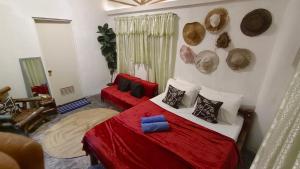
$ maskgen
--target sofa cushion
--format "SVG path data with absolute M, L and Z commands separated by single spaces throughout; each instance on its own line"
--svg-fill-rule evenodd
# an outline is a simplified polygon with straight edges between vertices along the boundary
M 118 85 L 118 90 L 125 92 L 129 91 L 130 90 L 131 82 L 129 79 L 125 78 L 121 78 L 120 80 L 119 78 Z
M 144 90 L 143 86 L 139 83 L 135 82 L 132 82 L 131 85 L 131 90 L 130 88 L 131 92 L 130 92 L 132 96 L 139 98 L 141 98 L 143 96 Z
M 114 81 L 114 84 L 118 85 L 120 79 L 124 78 L 130 80 L 130 81 L 134 81 L 141 80 L 139 78 L 132 76 L 128 74 L 123 73 L 119 73 L 116 77 Z
M 117 85 L 113 85 L 113 86 L 108 87 L 101 90 L 101 98 L 110 102 L 114 104 L 118 107 L 123 109 L 127 109 L 132 107 L 140 103 L 149 99 L 150 99 L 149 97 L 145 96 L 143 96 L 140 98 L 133 97 L 130 93 L 131 92 L 120 92 L 118 89 Z
M 144 80 L 141 79 L 130 75 L 128 74 L 123 73 L 119 73 L 116 77 L 114 81 L 114 84 L 118 84 L 119 80 L 123 78 L 125 78 L 131 81 L 132 82 L 137 82 L 141 84 L 143 86 L 144 90 L 144 95 L 151 98 L 157 95 L 158 89 L 158 84 L 156 83 L 151 82 Z
M 157 95 L 158 89 L 158 84 L 156 83 L 150 82 L 145 80 L 139 79 L 134 81 L 141 83 L 144 89 L 144 95 L 151 98 Z

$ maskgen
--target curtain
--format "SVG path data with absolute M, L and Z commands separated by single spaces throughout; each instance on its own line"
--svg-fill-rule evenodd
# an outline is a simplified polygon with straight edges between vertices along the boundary
M 251 167 L 251 169 L 300 169 L 300 65 L 299 63 L 297 70 L 284 98 L 277 114 L 259 150 Z
M 178 16 L 172 13 L 165 13 L 167 14 L 148 15 L 125 17 L 119 17 L 115 18 L 116 28 L 116 34 L 118 61 L 118 72 L 124 73 L 135 74 L 135 66 L 143 64 L 146 67 L 148 80 L 159 84 L 159 92 L 163 91 L 168 79 L 173 76 L 176 54 L 178 27 Z
M 27 59 L 22 59 L 21 62 L 22 67 L 25 78 L 29 84 L 28 84 L 30 87 L 42 85 L 40 84 L 46 84 L 46 80 L 47 82 L 45 75 L 42 63 L 40 59 L 41 58 L 25 58 Z

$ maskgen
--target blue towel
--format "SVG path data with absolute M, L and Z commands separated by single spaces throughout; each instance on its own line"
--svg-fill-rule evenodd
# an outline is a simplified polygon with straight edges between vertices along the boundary
M 156 132 L 161 131 L 167 131 L 169 130 L 169 126 L 168 122 L 156 122 L 154 123 L 143 123 L 141 124 L 143 132 L 146 133 Z
M 155 115 L 157 116 L 143 117 L 141 119 L 141 123 L 146 123 L 161 122 L 166 122 L 166 120 L 164 116 L 165 115 Z

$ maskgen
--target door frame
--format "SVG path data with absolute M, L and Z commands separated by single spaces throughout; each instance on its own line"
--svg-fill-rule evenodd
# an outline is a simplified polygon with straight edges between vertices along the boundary
M 71 28 L 73 39 L 75 53 L 77 56 L 77 52 L 78 52 L 76 39 L 74 33 L 72 21 L 71 19 L 54 18 L 40 17 L 32 17 L 33 21 L 35 25 L 41 23 L 46 23 L 63 24 L 68 24 L 72 27 Z M 46 63 L 45 57 L 43 53 L 42 47 L 39 40 L 39 47 L 42 55 L 41 58 L 44 65 L 46 75 L 48 83 L 49 89 L 53 89 L 52 83 L 50 79 L 47 62 Z M 81 82 L 79 81 L 79 85 L 77 91 L 79 91 L 80 95 L 82 95 L 82 93 Z M 39 35 L 37 28 L 36 27 L 36 33 L 38 37 Z M 79 71 L 78 74 L 78 81 L 79 79 L 80 81 Z M 76 61 L 77 63 L 77 60 Z

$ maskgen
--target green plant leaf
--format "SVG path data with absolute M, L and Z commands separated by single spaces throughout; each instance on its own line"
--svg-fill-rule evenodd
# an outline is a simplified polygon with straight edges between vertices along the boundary
M 97 32 L 102 33 L 104 32 L 104 28 L 102 26 L 98 26 L 98 29 L 99 31 Z
M 97 40 L 99 41 L 97 42 L 101 42 L 100 43 L 105 41 L 105 40 L 104 36 L 98 36 Z
M 104 29 L 108 29 L 108 24 L 106 22 L 103 26 Z
M 114 72 L 116 70 L 117 66 L 117 61 L 116 42 L 116 35 L 111 27 L 110 29 L 107 23 L 106 23 L 102 26 L 98 26 L 98 31 L 96 32 L 101 34 L 97 39 L 101 46 L 101 52 L 107 62 L 107 65 L 110 71 L 110 72 Z

